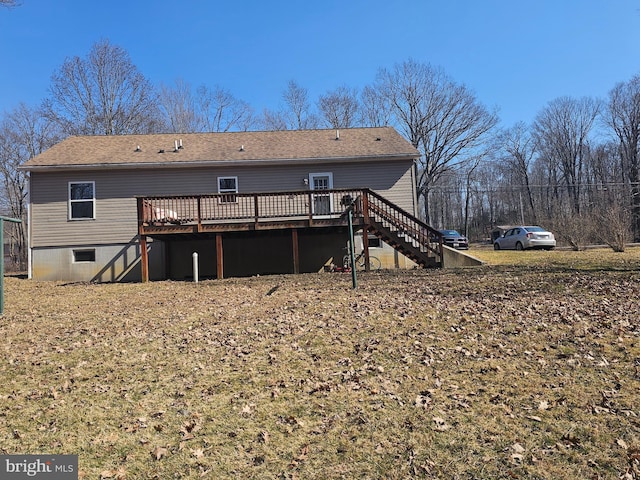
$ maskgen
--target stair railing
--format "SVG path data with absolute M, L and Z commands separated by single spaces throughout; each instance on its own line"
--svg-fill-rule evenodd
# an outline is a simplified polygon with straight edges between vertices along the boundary
M 367 189 L 365 192 L 365 197 L 363 202 L 365 222 L 370 224 L 374 218 L 382 224 L 387 223 L 391 228 L 395 229 L 397 237 L 404 237 L 408 243 L 416 243 L 421 249 L 425 249 L 433 254 L 442 261 L 443 241 L 443 237 L 441 233 L 427 224 L 373 191 Z

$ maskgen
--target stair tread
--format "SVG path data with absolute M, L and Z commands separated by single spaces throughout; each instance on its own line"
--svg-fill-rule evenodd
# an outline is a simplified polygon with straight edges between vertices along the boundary
M 424 238 L 418 230 L 423 228 L 419 224 L 415 224 L 415 220 L 411 220 L 401 209 L 395 206 L 395 211 L 387 211 L 385 207 L 375 206 L 380 213 L 379 215 L 370 211 L 369 217 L 371 232 L 393 248 L 423 267 L 435 267 L 441 265 L 436 259 L 437 254 L 428 243 L 422 243 L 418 238 Z M 406 223 L 395 216 L 406 218 L 408 223 Z

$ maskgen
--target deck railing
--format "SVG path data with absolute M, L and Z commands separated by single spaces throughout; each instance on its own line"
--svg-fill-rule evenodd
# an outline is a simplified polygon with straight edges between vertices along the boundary
M 442 264 L 442 234 L 428 225 L 375 192 L 368 189 L 332 189 L 328 190 L 252 193 L 229 193 L 198 195 L 149 196 L 137 197 L 139 232 L 142 236 L 148 234 L 205 232 L 240 229 L 246 229 L 248 224 L 254 224 L 253 228 L 272 222 L 271 228 L 282 228 L 282 222 L 288 225 L 304 223 L 310 225 L 316 222 L 322 226 L 344 224 L 346 209 L 351 209 L 359 225 L 389 237 L 394 247 L 404 253 L 403 249 L 408 249 L 418 262 L 424 256 L 437 259 Z
M 373 217 L 377 220 L 392 227 L 398 236 L 403 238 L 418 248 L 429 251 L 439 258 L 441 257 L 443 238 L 442 234 L 432 227 L 407 212 L 400 209 L 394 204 L 378 194 L 372 191 L 367 191 L 367 195 L 364 197 L 366 201 L 365 212 L 365 223 L 369 224 L 369 216 Z
M 368 190 L 356 189 L 333 189 L 327 190 L 284 192 L 250 193 L 229 193 L 198 195 L 149 196 L 137 197 L 138 205 L 138 219 L 140 224 L 195 224 L 236 222 L 240 221 L 251 222 L 271 221 L 275 219 L 306 219 L 335 217 L 342 215 L 349 204 L 365 195 Z

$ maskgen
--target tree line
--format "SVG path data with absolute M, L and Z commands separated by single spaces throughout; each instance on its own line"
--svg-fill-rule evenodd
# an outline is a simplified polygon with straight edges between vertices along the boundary
M 26 204 L 28 196 L 28 177 L 16 167 L 68 136 L 337 128 L 394 125 L 421 153 L 416 162 L 417 191 L 422 219 L 437 228 L 457 228 L 474 240 L 488 239 L 495 226 L 528 223 L 541 224 L 554 231 L 561 241 L 577 249 L 592 242 L 605 243 L 620 251 L 630 240 L 640 241 L 640 182 L 638 165 L 640 138 L 640 75 L 613 86 L 606 99 L 563 97 L 549 101 L 530 124 L 519 123 L 501 130 L 497 111 L 488 109 L 468 87 L 452 79 L 441 68 L 409 59 L 388 68 L 380 68 L 372 82 L 361 89 L 340 85 L 312 100 L 307 89 L 292 80 L 284 87 L 280 109 L 258 111 L 220 85 L 194 87 L 184 80 L 156 87 L 137 69 L 126 50 L 103 39 L 93 45 L 86 57 L 68 57 L 52 75 L 48 96 L 37 106 L 20 105 L 0 117 L 0 173 L 4 193 L 0 207 L 5 214 L 24 220 L 10 232 L 10 255 L 18 267 L 24 268 L 26 257 Z

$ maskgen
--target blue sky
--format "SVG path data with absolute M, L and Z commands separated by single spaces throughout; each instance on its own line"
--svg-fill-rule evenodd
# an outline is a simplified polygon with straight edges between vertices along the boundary
M 360 88 L 374 81 L 378 69 L 411 59 L 443 68 L 450 77 L 470 88 L 487 107 L 497 107 L 504 127 L 519 121 L 530 122 L 549 101 L 564 95 L 604 97 L 615 84 L 640 73 L 640 0 L 325 0 L 319 3 L 307 0 L 231 0 L 223 2 L 215 0 L 20 0 L 23 5 L 12 9 L 0 8 L 0 114 L 16 107 L 21 102 L 36 106 L 47 94 L 51 75 L 67 57 L 85 56 L 96 41 L 105 38 L 127 50 L 134 64 L 153 84 L 172 84 L 178 77 L 193 85 L 220 85 L 258 110 L 280 108 L 282 93 L 290 79 L 307 88 L 312 99 L 341 85 Z

